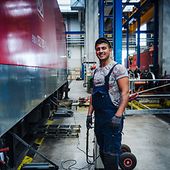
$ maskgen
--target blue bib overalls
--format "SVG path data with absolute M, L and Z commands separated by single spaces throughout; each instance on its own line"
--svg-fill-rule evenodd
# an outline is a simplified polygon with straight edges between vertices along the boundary
M 107 158 L 109 154 L 109 159 L 113 158 L 115 162 L 113 163 L 118 165 L 118 158 L 120 153 L 121 141 L 121 135 L 123 127 L 123 120 L 122 118 L 122 123 L 120 127 L 113 128 L 111 120 L 112 120 L 112 118 L 115 114 L 118 108 L 114 106 L 109 95 L 109 78 L 115 65 L 114 65 L 105 78 L 105 84 L 101 86 L 93 86 L 92 100 L 92 104 L 95 112 L 95 127 L 94 129 L 98 145 L 99 145 L 100 156 L 101 156 L 105 169 L 113 170 L 112 169 L 116 170 L 118 168 L 113 168 L 116 166 L 115 165 L 112 166 L 110 162 L 110 164 L 110 166 L 108 165 L 109 163 L 106 158 Z M 106 166 L 109 166 L 108 169 Z

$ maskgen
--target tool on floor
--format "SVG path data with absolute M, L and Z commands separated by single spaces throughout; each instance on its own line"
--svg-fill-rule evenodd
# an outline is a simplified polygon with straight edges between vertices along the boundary
M 56 168 L 52 165 L 51 165 L 48 163 L 28 163 L 30 164 L 25 164 L 22 168 L 21 170 L 56 170 Z
M 71 137 L 69 138 L 77 137 L 75 138 L 79 137 L 80 130 L 81 126 L 79 125 L 71 125 L 67 124 L 69 125 L 61 124 L 54 124 L 50 125 L 45 125 L 41 126 L 36 129 L 36 133 L 34 133 L 38 136 L 43 136 L 47 138 L 47 137 L 60 138 L 68 138 Z
M 22 165 L 24 166 L 20 169 L 25 170 L 29 170 L 33 169 L 36 170 L 34 169 L 41 170 L 58 170 L 59 168 L 59 166 L 57 165 L 46 157 L 46 156 L 36 150 L 30 145 L 27 143 L 17 135 L 14 133 L 10 133 L 11 135 L 24 145 L 30 150 L 34 152 L 44 159 L 45 161 L 46 159 L 47 163 L 33 163 Z

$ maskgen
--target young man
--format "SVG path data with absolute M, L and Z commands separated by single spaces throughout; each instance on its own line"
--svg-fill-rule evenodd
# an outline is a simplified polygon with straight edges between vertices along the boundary
M 91 100 L 89 108 L 86 122 L 87 128 L 90 128 L 92 124 L 92 117 L 93 111 L 95 116 L 95 124 L 94 129 L 98 145 L 99 145 L 99 151 L 105 170 L 118 170 L 118 162 L 120 153 L 121 141 L 121 135 L 123 127 L 123 114 L 127 105 L 129 96 L 129 82 L 128 73 L 126 69 L 123 65 L 119 64 L 112 60 L 111 55 L 112 49 L 110 44 L 108 40 L 104 38 L 99 38 L 95 44 L 96 56 L 98 57 L 100 65 L 94 72 L 93 79 L 93 91 L 91 96 Z

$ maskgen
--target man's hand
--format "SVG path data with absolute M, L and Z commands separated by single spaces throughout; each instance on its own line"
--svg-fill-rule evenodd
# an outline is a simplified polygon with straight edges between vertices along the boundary
M 121 123 L 121 118 L 123 117 L 119 117 L 115 115 L 115 116 L 112 117 L 112 126 L 115 127 L 120 127 Z
M 137 93 L 132 93 L 134 94 L 130 94 L 129 97 L 129 102 L 136 99 L 137 98 L 139 94 Z
M 92 126 L 92 115 L 88 115 L 86 121 L 86 125 L 87 129 L 90 129 Z

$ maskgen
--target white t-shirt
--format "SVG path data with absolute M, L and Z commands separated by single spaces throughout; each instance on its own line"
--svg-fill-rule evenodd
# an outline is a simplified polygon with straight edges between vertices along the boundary
M 118 87 L 117 80 L 123 77 L 128 77 L 128 73 L 126 68 L 122 65 L 121 64 L 117 64 L 114 68 L 111 74 L 110 73 L 109 82 L 109 94 L 112 101 L 115 106 L 118 107 L 120 103 L 120 92 Z M 94 86 L 100 86 L 105 84 L 105 76 L 107 76 L 110 70 L 116 63 L 115 60 L 104 67 L 98 67 L 95 71 L 94 77 L 93 80 Z

